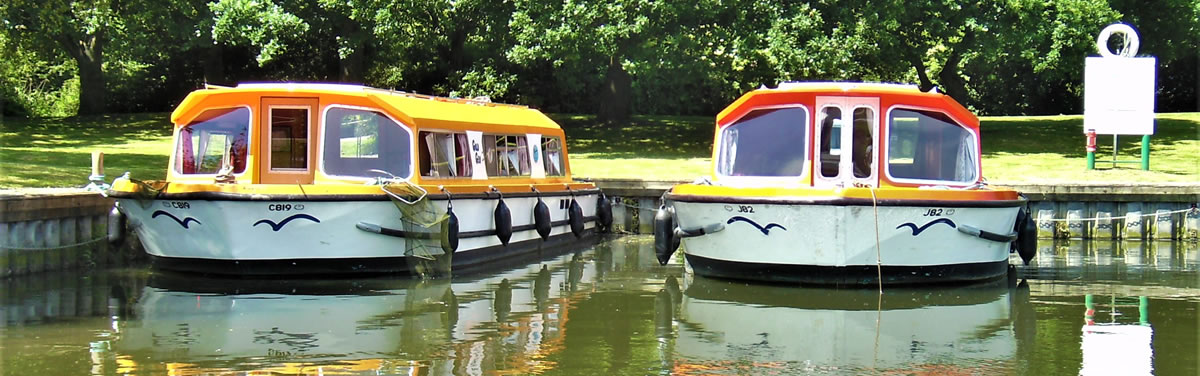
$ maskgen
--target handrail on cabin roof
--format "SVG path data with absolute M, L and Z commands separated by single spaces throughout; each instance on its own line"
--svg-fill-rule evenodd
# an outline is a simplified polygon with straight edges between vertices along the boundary
M 352 92 L 357 91 L 367 93 L 378 93 L 390 95 L 452 103 L 469 104 L 493 107 L 508 107 L 526 109 L 531 107 L 523 105 L 492 102 L 488 97 L 464 98 L 454 98 L 414 93 L 389 89 L 384 89 L 351 84 L 313 83 L 295 83 L 285 82 L 283 83 L 241 83 L 234 87 L 206 84 L 205 89 L 232 89 L 236 88 L 253 89 L 285 89 L 308 88 L 335 91 Z

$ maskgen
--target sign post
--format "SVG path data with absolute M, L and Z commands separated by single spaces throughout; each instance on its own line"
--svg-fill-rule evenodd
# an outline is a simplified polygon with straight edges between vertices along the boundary
M 1140 163 L 1142 170 L 1149 170 L 1149 136 L 1154 133 L 1155 76 L 1156 62 L 1155 57 L 1135 57 L 1139 44 L 1137 33 L 1129 25 L 1117 23 L 1107 26 L 1098 36 L 1097 47 L 1101 57 L 1087 57 L 1085 62 L 1084 123 L 1083 131 L 1087 138 L 1087 169 L 1094 169 L 1096 145 L 1095 137 L 1099 134 L 1112 134 L 1114 138 L 1113 164 L 1122 163 L 1139 163 L 1136 161 L 1117 161 L 1117 135 L 1142 135 Z M 1108 48 L 1109 37 L 1114 34 L 1122 34 L 1123 46 L 1115 53 Z

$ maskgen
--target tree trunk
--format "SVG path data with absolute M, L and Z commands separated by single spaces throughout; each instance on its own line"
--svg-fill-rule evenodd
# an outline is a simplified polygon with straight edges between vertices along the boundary
M 204 81 L 211 84 L 222 85 L 228 84 L 225 82 L 224 55 L 223 45 L 213 43 L 204 48 L 205 55 L 203 63 L 204 75 Z
M 915 68 L 919 81 L 919 90 L 926 92 L 932 89 L 934 85 L 929 76 L 924 63 L 919 55 L 913 54 L 909 54 L 908 59 L 910 63 Z
M 365 75 L 366 49 L 369 44 L 365 41 L 371 36 L 362 34 L 362 29 L 358 23 L 346 18 L 339 24 L 339 33 L 341 38 L 348 43 L 353 44 L 349 47 L 350 53 L 346 56 L 342 56 L 339 52 L 339 81 L 346 83 L 362 83 Z
M 962 58 L 962 54 L 956 49 L 946 61 L 938 75 L 939 83 L 945 93 L 961 103 L 965 103 L 968 99 L 964 81 L 958 72 Z
M 103 49 L 104 45 L 101 33 L 97 32 L 96 34 L 86 35 L 79 39 L 75 39 L 68 36 L 62 36 L 57 38 L 67 52 L 76 62 L 80 81 L 79 106 L 78 115 L 89 115 L 102 114 L 106 112 L 106 83 L 102 68 L 103 58 Z
M 965 85 L 965 81 L 959 73 L 959 66 L 962 62 L 963 57 L 962 46 L 967 46 L 973 43 L 974 35 L 973 31 L 967 30 L 960 43 L 950 46 L 951 52 L 938 75 L 939 83 L 946 94 L 965 105 L 969 99 Z
M 632 78 L 623 68 L 618 59 L 614 58 L 610 61 L 606 74 L 605 82 L 600 94 L 600 107 L 598 113 L 598 120 L 608 123 L 620 123 L 627 122 L 631 117 L 630 103 L 631 105 Z

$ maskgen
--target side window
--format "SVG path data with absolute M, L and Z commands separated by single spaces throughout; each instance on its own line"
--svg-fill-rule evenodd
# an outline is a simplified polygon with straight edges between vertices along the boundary
M 530 162 L 526 136 L 504 135 L 488 135 L 484 134 L 483 139 L 486 158 L 485 162 L 489 176 L 493 177 L 508 176 L 530 176 Z
M 471 177 L 473 165 L 469 157 L 470 153 L 468 138 L 465 133 L 428 132 L 422 131 L 419 138 L 423 152 L 426 157 L 421 159 L 421 174 L 425 177 L 443 178 L 462 177 Z
M 542 136 L 543 165 L 546 176 L 564 176 L 562 145 L 560 137 Z
M 324 123 L 324 142 L 322 160 L 324 172 L 329 175 L 363 177 L 371 177 L 380 175 L 369 170 L 382 170 L 396 176 L 407 177 L 411 170 L 410 136 L 403 127 L 380 112 L 355 108 L 330 107 L 326 112 Z
M 808 114 L 807 109 L 801 107 L 754 110 L 723 129 L 722 143 L 718 163 L 718 173 L 728 176 L 758 176 L 775 177 L 798 176 L 802 174 L 807 163 L 807 126 Z
M 966 128 L 955 122 L 946 115 L 940 112 L 900 109 L 893 109 L 889 115 L 889 144 L 887 156 L 889 174 L 892 178 L 970 183 L 977 180 L 978 162 L 977 137 Z
M 231 173 L 239 174 L 245 171 L 250 118 L 250 109 L 244 108 L 213 109 L 203 112 L 193 121 L 180 129 L 178 134 L 174 169 L 178 174 L 217 174 L 224 167 L 228 167 Z

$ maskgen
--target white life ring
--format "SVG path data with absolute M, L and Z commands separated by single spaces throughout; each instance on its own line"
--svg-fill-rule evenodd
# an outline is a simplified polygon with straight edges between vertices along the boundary
M 1107 26 L 1102 30 L 1097 39 L 1096 46 L 1101 56 L 1106 57 L 1112 57 L 1116 56 L 1127 57 L 1132 57 L 1136 55 L 1140 44 L 1138 35 L 1134 29 L 1129 25 L 1121 23 L 1118 23 Z M 1108 39 L 1114 33 L 1119 33 L 1124 35 L 1125 46 L 1121 50 L 1119 56 L 1108 49 Z

